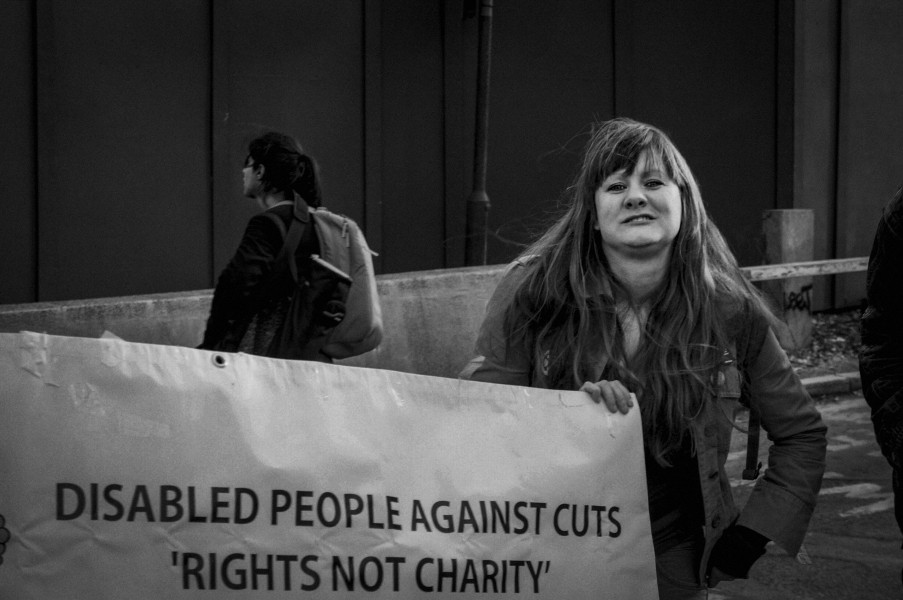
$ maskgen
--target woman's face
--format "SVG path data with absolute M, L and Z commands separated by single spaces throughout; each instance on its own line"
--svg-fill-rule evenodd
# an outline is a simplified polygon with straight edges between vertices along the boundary
M 249 198 L 254 198 L 258 196 L 261 189 L 261 183 L 262 167 L 258 167 L 250 155 L 245 159 L 245 165 L 242 170 L 243 180 L 243 195 Z
M 682 204 L 678 186 L 665 172 L 648 163 L 645 152 L 638 161 L 632 173 L 628 175 L 623 169 L 608 176 L 595 191 L 595 203 L 597 226 L 600 231 L 604 250 L 609 260 L 621 254 L 636 256 L 645 253 L 653 253 L 668 249 L 680 230 L 682 215 Z

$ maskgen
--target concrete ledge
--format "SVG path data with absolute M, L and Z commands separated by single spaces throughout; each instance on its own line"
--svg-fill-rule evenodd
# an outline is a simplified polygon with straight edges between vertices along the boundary
M 211 290 L 172 293 L 10 305 L 0 305 L 0 332 L 34 331 L 56 335 L 96 338 L 109 331 L 128 341 L 168 345 L 196 346 L 201 341 L 212 294 Z
M 472 356 L 473 346 L 488 301 L 504 270 L 504 265 L 490 266 L 412 272 L 377 276 L 377 282 L 384 318 L 385 334 L 382 346 L 369 353 L 338 362 L 343 364 L 454 378 Z M 213 290 L 174 293 L 9 305 L 0 305 L 0 332 L 36 331 L 56 335 L 97 338 L 107 330 L 128 341 L 194 347 L 201 342 Z M 860 389 L 859 373 L 853 372 L 806 378 L 802 382 L 811 396 L 847 393 Z
M 504 265 L 379 275 L 377 279 L 383 314 L 385 333 L 382 345 L 372 352 L 339 362 L 345 364 L 454 378 L 472 356 L 473 346 L 489 298 L 504 270 Z M 145 343 L 194 347 L 201 342 L 212 295 L 212 289 L 174 293 L 9 305 L 0 305 L 0 332 L 34 331 L 56 335 L 97 338 L 108 331 L 127 341 Z
M 382 344 L 372 352 L 337 362 L 348 365 L 394 370 L 445 377 L 455 377 L 473 356 L 474 345 L 489 299 L 504 271 L 505 265 L 426 271 L 379 277 L 378 286 L 382 308 L 385 334 Z

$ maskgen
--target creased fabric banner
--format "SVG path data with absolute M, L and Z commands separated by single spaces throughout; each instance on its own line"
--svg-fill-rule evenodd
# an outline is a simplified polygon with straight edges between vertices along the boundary
M 649 522 L 639 412 L 614 416 L 580 392 L 558 392 L 383 371 L 125 342 L 23 333 L 0 336 L 0 599 L 108 598 L 463 598 L 496 595 L 532 598 L 657 598 Z

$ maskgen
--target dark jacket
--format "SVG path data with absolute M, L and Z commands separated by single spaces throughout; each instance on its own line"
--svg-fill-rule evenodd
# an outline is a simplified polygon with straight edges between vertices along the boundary
M 862 346 L 860 352 L 860 372 L 864 396 L 870 407 L 877 440 L 882 452 L 894 468 L 897 481 L 903 472 L 903 187 L 884 209 L 876 232 L 870 256 L 867 277 L 867 306 L 861 321 Z M 897 521 L 903 531 L 903 503 L 899 484 L 895 482 Z
M 293 284 L 290 275 L 287 271 L 280 275 L 281 282 L 274 285 L 270 281 L 275 261 L 284 243 L 283 233 L 267 213 L 277 214 L 287 230 L 293 217 L 293 203 L 288 202 L 278 204 L 250 219 L 238 248 L 233 257 L 218 278 L 202 343 L 199 347 L 203 349 L 226 351 L 236 351 L 253 315 L 271 299 L 265 295 L 278 291 L 287 295 Z M 302 258 L 319 253 L 316 235 L 312 232 L 306 243 L 303 237 L 295 256 Z
M 743 341 L 755 337 L 750 332 L 757 327 L 764 331 L 764 338 L 744 359 L 750 399 L 759 412 L 762 424 L 773 444 L 769 450 L 768 467 L 759 479 L 742 511 L 736 507 L 725 468 L 735 416 L 740 407 L 741 381 L 736 365 L 730 365 L 723 372 L 725 376 L 716 394 L 692 424 L 692 434 L 696 444 L 699 476 L 704 507 L 706 543 L 700 567 L 704 570 L 713 547 L 726 528 L 735 523 L 746 527 L 774 541 L 793 556 L 798 552 L 814 509 L 825 465 L 826 428 L 817 409 L 794 372 L 785 353 L 762 315 L 748 315 L 737 324 L 736 347 L 742 347 Z M 476 346 L 478 356 L 461 375 L 480 381 L 535 387 L 548 387 L 542 372 L 542 357 L 531 349 L 510 347 L 504 336 L 504 316 L 524 269 L 516 262 L 500 283 L 489 304 Z

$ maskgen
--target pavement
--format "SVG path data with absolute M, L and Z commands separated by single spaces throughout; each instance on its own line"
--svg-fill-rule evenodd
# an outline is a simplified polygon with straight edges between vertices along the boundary
M 828 426 L 827 468 L 817 506 L 804 543 L 805 553 L 800 557 L 790 557 L 774 544 L 769 544 L 766 554 L 751 569 L 749 579 L 722 583 L 708 594 L 709 600 L 860 600 L 900 600 L 903 596 L 901 573 L 903 566 L 902 536 L 894 518 L 890 467 L 880 452 L 874 437 L 869 408 L 861 394 L 858 372 L 812 376 L 803 380 Z M 727 466 L 740 507 L 752 489 L 752 482 L 743 481 L 740 476 L 745 460 L 746 435 L 738 431 L 734 436 Z M 767 464 L 768 439 L 763 435 L 760 459 Z

